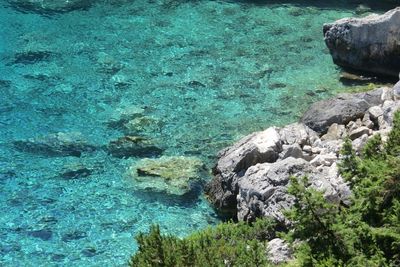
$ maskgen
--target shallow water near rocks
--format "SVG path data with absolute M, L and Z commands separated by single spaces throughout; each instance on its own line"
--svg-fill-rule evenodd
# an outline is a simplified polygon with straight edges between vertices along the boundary
M 177 196 L 137 189 L 133 180 L 125 173 L 140 157 L 123 158 L 110 156 L 105 149 L 109 142 L 127 134 L 147 138 L 161 147 L 164 156 L 194 156 L 200 158 L 209 170 L 215 162 L 217 151 L 252 131 L 296 121 L 309 104 L 347 89 L 339 81 L 339 71 L 333 64 L 322 39 L 322 23 L 353 15 L 354 6 L 315 6 L 306 2 L 297 5 L 277 3 L 272 4 L 226 1 L 100 1 L 88 9 L 59 14 L 40 14 L 17 10 L 3 3 L 0 7 L 0 160 L 0 266 L 123 266 L 137 247 L 133 237 L 155 223 L 160 224 L 163 232 L 182 236 L 219 222 L 218 218 L 200 192 Z M 18 150 L 12 142 L 58 133 L 79 133 L 97 149 L 75 156 L 57 156 Z M 136 110 L 130 125 L 124 126 L 117 120 L 124 114 L 131 114 Z

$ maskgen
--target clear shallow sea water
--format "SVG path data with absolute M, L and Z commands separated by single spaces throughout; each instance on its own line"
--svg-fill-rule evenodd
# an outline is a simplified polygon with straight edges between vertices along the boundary
M 126 174 L 128 167 L 140 158 L 119 159 L 111 156 L 101 149 L 75 157 L 52 157 L 17 151 L 12 145 L 13 141 L 60 132 L 79 132 L 94 145 L 101 147 L 125 133 L 106 124 L 121 110 L 134 107 L 143 109 L 150 122 L 139 134 L 154 139 L 165 148 L 163 155 L 198 156 L 210 169 L 214 163 L 217 151 L 250 132 L 296 121 L 309 104 L 348 89 L 339 82 L 339 71 L 332 62 L 322 38 L 322 23 L 353 15 L 354 7 L 339 4 L 323 6 L 301 3 L 294 4 L 223 1 L 100 1 L 90 9 L 46 16 L 17 11 L 3 3 L 0 7 L 0 266 L 123 266 L 137 247 L 132 237 L 157 222 L 164 232 L 182 236 L 220 221 L 201 194 L 178 197 L 138 190 Z M 67 167 L 79 164 L 92 167 L 92 175 L 76 179 L 63 179 L 60 175 Z M 41 61 L 23 62 L 16 60 L 18 53 L 46 52 Z

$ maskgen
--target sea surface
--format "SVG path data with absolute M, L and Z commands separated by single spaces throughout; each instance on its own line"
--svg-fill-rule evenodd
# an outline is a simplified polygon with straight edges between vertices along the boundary
M 109 154 L 106 149 L 109 142 L 127 134 L 119 119 L 134 114 L 135 123 L 129 133 L 153 140 L 163 149 L 162 155 L 196 157 L 202 160 L 208 171 L 215 164 L 217 152 L 245 135 L 272 125 L 281 125 L 294 122 L 311 103 L 349 89 L 339 81 L 340 70 L 333 64 L 322 38 L 322 24 L 347 16 L 355 16 L 356 5 L 337 1 L 333 4 L 316 4 L 323 1 L 248 1 L 98 0 L 86 9 L 67 12 L 32 12 L 27 8 L 17 8 L 2 0 L 0 6 L 0 266 L 124 266 L 137 247 L 133 236 L 147 230 L 151 224 L 159 224 L 163 232 L 182 237 L 220 221 L 200 191 L 181 196 L 137 188 L 127 172 L 141 157 L 118 158 Z M 78 134 L 96 148 L 79 155 L 55 156 L 46 151 L 24 150 L 15 145 L 17 141 L 57 134 Z M 210 179 L 210 174 L 204 174 L 203 181 Z M 75 175 L 67 172 L 81 170 Z

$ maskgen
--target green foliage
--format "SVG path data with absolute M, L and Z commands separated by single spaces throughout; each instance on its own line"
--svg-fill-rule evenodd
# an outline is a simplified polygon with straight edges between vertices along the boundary
M 167 235 L 161 235 L 160 231 L 158 226 L 152 226 L 148 234 L 139 234 L 136 238 L 139 245 L 139 251 L 130 259 L 130 266 L 218 266 L 269 266 L 265 254 L 265 241 L 274 237 L 274 224 L 268 220 L 258 220 L 251 225 L 241 222 L 236 224 L 230 222 L 221 224 L 213 228 L 209 228 L 193 234 L 185 239 L 180 239 L 176 237 Z
M 342 169 L 342 174 L 345 178 L 349 179 L 350 177 L 354 177 L 355 174 L 359 163 L 354 150 L 352 147 L 352 144 L 350 138 L 346 138 L 342 148 L 340 152 L 342 159 L 338 166 Z
M 322 193 L 310 188 L 311 189 L 306 189 L 308 185 L 308 181 L 307 177 L 305 177 L 299 181 L 297 178 L 291 178 L 291 185 L 288 192 L 295 196 L 297 200 L 292 210 L 287 213 L 287 217 L 293 222 L 293 227 L 288 236 L 292 242 L 297 239 L 306 240 L 311 251 L 313 251 L 317 249 L 328 252 L 329 251 L 342 256 L 345 257 L 346 251 L 343 251 L 344 246 L 340 237 L 336 235 L 335 231 L 333 228 L 336 221 L 340 220 L 339 213 L 339 206 L 330 203 L 325 200 Z
M 393 127 L 385 146 L 382 142 L 381 136 L 377 135 L 371 138 L 365 146 L 360 156 L 356 155 L 351 145 L 350 140 L 346 140 L 341 151 L 342 159 L 339 165 L 341 174 L 349 181 L 353 194 L 352 203 L 349 207 L 327 202 L 323 199 L 323 194 L 308 187 L 308 182 L 306 178 L 300 180 L 292 179 L 289 192 L 295 196 L 297 200 L 292 210 L 288 213 L 288 217 L 293 221 L 293 228 L 284 236 L 293 244 L 298 243 L 295 247 L 297 260 L 300 266 L 399 266 L 400 262 L 400 112 L 396 112 Z
M 393 156 L 400 156 L 400 111 L 399 111 L 394 114 L 392 131 L 389 133 L 389 137 L 388 141 L 386 145 L 386 149 L 387 153 Z
M 364 147 L 362 151 L 362 157 L 366 159 L 374 159 L 382 157 L 386 156 L 385 155 L 382 150 L 383 149 L 383 145 L 381 135 L 379 134 L 377 134 L 372 137 L 371 137 L 367 143 Z

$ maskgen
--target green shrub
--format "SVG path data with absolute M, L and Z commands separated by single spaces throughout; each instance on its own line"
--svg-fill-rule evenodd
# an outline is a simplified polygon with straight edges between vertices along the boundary
M 337 204 L 326 202 L 322 193 L 309 188 L 307 179 L 291 179 L 291 185 L 289 190 L 297 199 L 293 209 L 288 213 L 288 217 L 293 221 L 293 227 L 285 236 L 295 246 L 297 261 L 300 266 L 399 266 L 400 261 L 400 112 L 396 112 L 394 118 L 394 124 L 386 144 L 382 144 L 381 136 L 377 135 L 371 138 L 365 146 L 360 156 L 356 155 L 351 145 L 351 140 L 346 140 L 341 151 L 342 159 L 339 165 L 340 172 L 350 184 L 353 193 L 352 204 L 348 207 Z
M 274 238 L 274 224 L 268 220 L 258 220 L 251 225 L 243 222 L 237 223 L 227 222 L 195 233 L 186 238 L 182 239 L 168 235 L 162 235 L 158 226 L 152 226 L 147 234 L 141 233 L 136 238 L 139 245 L 139 251 L 130 259 L 130 266 L 233 266 L 268 266 L 265 250 L 265 241 Z

